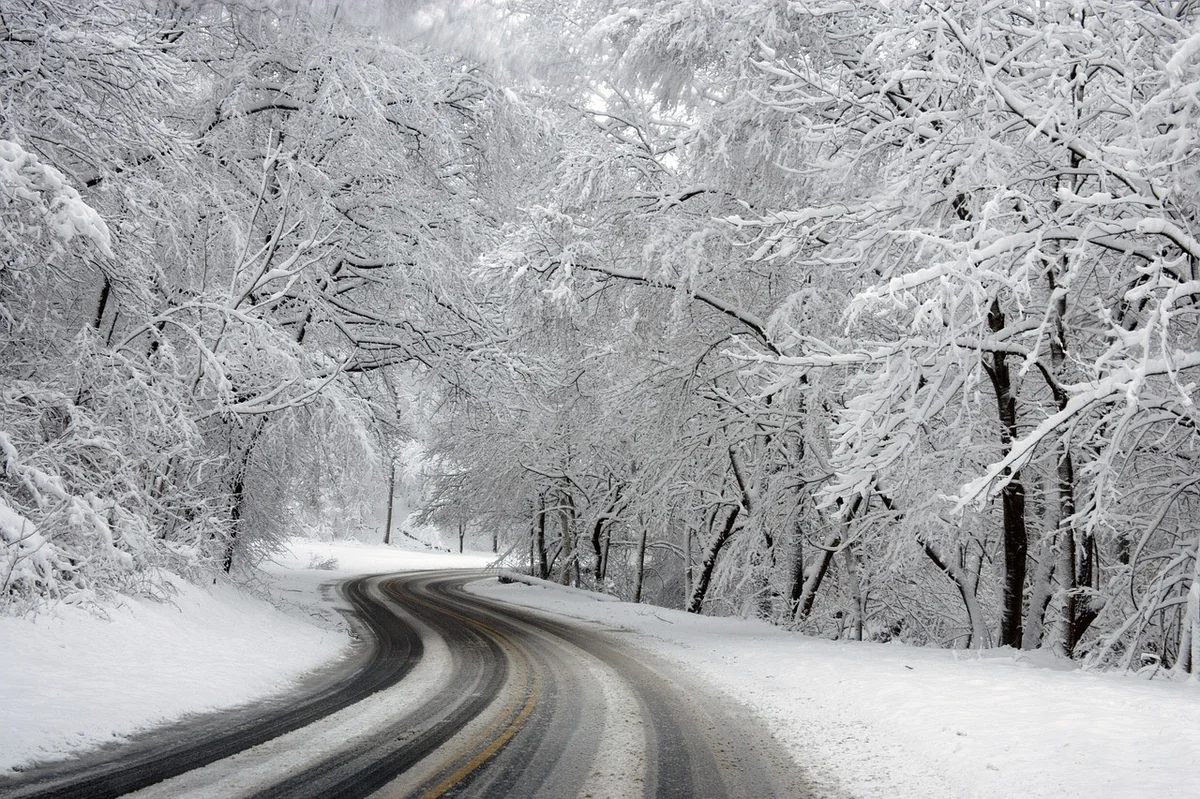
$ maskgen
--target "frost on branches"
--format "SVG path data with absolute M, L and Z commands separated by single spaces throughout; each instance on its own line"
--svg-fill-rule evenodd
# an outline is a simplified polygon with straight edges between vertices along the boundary
M 0 39 L 4 259 L 0 267 L 7 600 L 77 592 L 161 565 L 219 572 L 256 558 L 312 516 L 356 514 L 406 434 L 422 437 L 430 473 L 423 517 L 465 531 L 493 531 L 496 548 L 543 577 L 698 612 L 754 615 L 820 635 L 944 646 L 1047 648 L 1090 665 L 1197 673 L 1200 419 L 1200 6 L 1187 2 L 829 2 L 530 2 L 480 37 L 480 48 L 520 45 L 493 58 L 509 85 L 454 51 L 408 50 L 314 10 L 251 4 L 184 4 L 117 14 L 88 2 L 0 0 L 8 33 Z M 457 41 L 490 3 L 463 4 L 460 30 L 435 32 L 429 42 Z
M 52 271 L 91 251 L 112 257 L 112 240 L 105 222 L 58 170 L 45 164 L 15 142 L 0 140 L 0 212 L 5 237 L 0 245 L 0 318 L 3 322 L 5 359 L 0 405 L 0 605 L 26 607 L 47 599 L 91 602 L 97 598 L 96 589 L 129 588 L 151 567 L 171 561 L 145 510 L 149 486 L 147 471 L 155 462 L 130 447 L 139 441 L 150 451 L 146 427 L 112 424 L 122 413 L 112 405 L 114 386 L 99 386 L 113 367 L 95 350 L 86 334 L 66 348 L 67 359 L 57 359 L 55 380 L 31 379 L 30 345 L 45 344 L 29 340 L 44 332 L 25 314 L 45 271 Z

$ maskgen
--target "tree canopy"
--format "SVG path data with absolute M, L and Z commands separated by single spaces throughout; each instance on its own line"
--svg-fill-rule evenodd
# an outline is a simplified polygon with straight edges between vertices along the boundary
M 112 590 L 151 590 L 158 569 L 198 576 L 247 565 L 312 518 L 359 513 L 407 438 L 427 452 L 424 519 L 481 533 L 509 563 L 566 583 L 699 612 L 753 615 L 820 635 L 962 647 L 1047 647 L 1096 667 L 1200 669 L 1200 441 L 1196 403 L 1200 366 L 1200 8 L 1194 1 L 715 3 L 681 0 L 403 4 L 382 17 L 363 8 L 264 2 L 163 5 L 2 0 L 0 158 L 1 529 L 4 607 L 27 608 L 51 598 L 89 602 Z

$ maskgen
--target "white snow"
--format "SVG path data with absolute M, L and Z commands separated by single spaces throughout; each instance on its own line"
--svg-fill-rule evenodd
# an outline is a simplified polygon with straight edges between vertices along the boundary
M 535 586 L 487 581 L 470 585 L 475 593 L 639 635 L 622 634 L 621 641 L 637 644 L 711 682 L 758 714 L 819 785 L 866 799 L 903 796 L 936 799 L 1035 797 L 1200 797 L 1200 684 L 1150 680 L 1120 674 L 1082 673 L 1050 658 L 1007 650 L 973 653 L 914 648 L 902 645 L 817 640 L 754 621 L 702 617 L 646 605 L 637 605 L 537 581 Z
M 622 629 L 620 639 L 682 666 L 748 706 L 822 786 L 866 799 L 877 797 L 1200 797 L 1200 684 L 1075 671 L 1049 658 L 1002 650 L 979 654 L 884 645 L 816 640 L 753 621 L 701 617 L 555 586 L 508 584 L 487 580 L 472 585 L 480 594 L 573 618 L 603 629 Z M 190 712 L 237 704 L 285 689 L 298 675 L 345 652 L 348 640 L 328 583 L 360 573 L 485 566 L 490 554 L 455 555 L 360 544 L 298 541 L 269 573 L 279 608 L 223 585 L 205 589 L 183 585 L 169 604 L 129 599 L 106 621 L 65 606 L 37 620 L 0 618 L 0 773 L 31 759 L 55 758 Z M 288 760 L 268 748 L 243 764 L 238 780 L 265 779 Z M 326 723 L 349 739 L 360 719 L 336 718 Z M 397 697 L 381 697 L 370 713 L 394 711 Z M 310 563 L 336 558 L 337 568 L 311 569 Z
M 129 597 L 104 620 L 84 610 L 64 605 L 55 606 L 49 614 L 30 619 L 0 617 L 0 771 L 34 759 L 57 759 L 71 751 L 109 741 L 144 727 L 167 721 L 189 712 L 230 705 L 284 688 L 289 678 L 338 654 L 347 642 L 344 633 L 324 630 L 283 614 L 264 601 L 251 598 L 226 585 L 205 590 L 178 581 L 176 594 L 167 603 Z
M 59 170 L 48 164 L 44 164 L 33 154 L 27 151 L 14 141 L 0 139 L 0 203 L 5 204 L 18 198 L 43 213 L 50 229 L 62 242 L 69 242 L 76 234 L 88 238 L 105 256 L 114 257 L 110 231 L 100 214 L 84 201 L 79 193 Z
M 176 594 L 164 602 L 128 597 L 104 619 L 77 608 L 59 604 L 37 618 L 0 618 L 0 776 L 32 761 L 51 761 L 192 713 L 233 706 L 285 691 L 297 677 L 343 654 L 351 642 L 345 625 L 322 585 L 356 574 L 485 565 L 489 557 L 366 546 L 352 542 L 324 543 L 297 541 L 269 572 L 278 607 L 225 584 L 202 588 L 174 580 Z M 338 559 L 339 567 L 331 570 L 306 569 L 313 557 Z

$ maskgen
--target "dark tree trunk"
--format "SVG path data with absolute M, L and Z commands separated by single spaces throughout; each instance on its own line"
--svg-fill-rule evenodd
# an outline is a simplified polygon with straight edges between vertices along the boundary
M 94 319 L 93 326 L 96 331 L 100 330 L 110 296 L 111 288 L 111 284 L 106 274 L 103 281 L 100 295 Z
M 803 580 L 801 594 L 795 614 L 795 620 L 801 621 L 808 617 L 812 610 L 817 593 L 826 575 L 836 549 L 840 544 L 841 538 L 835 535 L 828 539 L 823 546 L 815 570 Z
M 712 540 L 706 550 L 687 610 L 692 613 L 700 613 L 706 596 L 715 566 L 721 550 L 731 537 L 741 510 L 740 506 L 735 505 L 731 508 L 722 528 Z
M 391 539 L 395 485 L 395 464 L 393 460 L 390 466 L 389 479 L 389 488 L 385 529 L 385 536 L 384 541 L 385 545 L 390 545 Z
M 805 579 L 804 568 L 805 567 L 803 537 L 799 516 L 793 526 L 793 559 L 790 578 L 789 593 L 790 606 L 794 613 L 800 601 L 803 591 Z
M 1025 491 L 1018 472 L 1006 471 L 1005 476 L 1008 480 L 1001 492 L 1004 565 L 1003 594 L 999 644 L 1021 648 L 1024 591 L 1028 545 L 1025 514 Z M 992 382 L 996 397 L 1003 456 L 1007 455 L 1017 435 L 1017 414 L 1016 401 L 1006 352 L 992 352 L 990 365 L 985 363 L 985 368 Z M 989 328 L 994 332 L 1001 332 L 1005 326 L 1005 318 L 998 299 L 994 299 L 988 313 Z
M 842 540 L 842 536 L 836 534 L 828 537 L 823 546 L 815 569 L 808 573 L 804 573 L 802 564 L 798 567 L 802 570 L 792 578 L 795 580 L 792 587 L 793 614 L 796 621 L 801 621 L 808 617 L 814 604 L 817 592 L 827 572 L 836 549 Z M 860 495 L 855 497 L 842 523 L 844 528 L 848 533 L 849 527 L 862 505 L 863 499 Z M 884 502 L 890 506 L 890 501 L 885 498 Z M 840 498 L 837 505 L 842 506 Z
M 547 579 L 549 575 L 549 566 L 545 542 L 546 520 L 545 495 L 540 495 L 535 524 L 535 543 L 538 560 L 538 578 Z
M 602 545 L 602 536 L 605 519 L 602 515 L 601 517 L 597 518 L 593 526 L 590 539 L 594 560 L 594 574 L 597 584 L 604 579 L 604 567 Z
M 1023 597 L 1026 572 L 1027 540 L 1024 519 L 1025 498 L 1024 487 L 1015 478 L 1002 492 L 1003 512 L 1003 542 L 1005 558 L 1005 573 L 1003 589 L 1003 605 L 1001 621 L 1001 644 L 1020 649 L 1022 641 Z
M 231 487 L 232 502 L 231 515 L 231 529 L 225 542 L 223 560 L 223 569 L 226 574 L 231 572 L 234 560 L 234 552 L 237 539 L 242 523 L 242 515 L 241 508 L 245 492 L 244 467 L 235 477 Z
M 223 566 L 225 573 L 230 573 L 233 565 L 236 540 L 241 532 L 244 513 L 246 478 L 252 455 L 258 440 L 264 430 L 265 422 L 260 415 L 251 422 L 251 431 L 246 444 L 237 462 L 230 489 L 232 503 L 230 512 L 231 522 L 231 531 L 224 548 Z

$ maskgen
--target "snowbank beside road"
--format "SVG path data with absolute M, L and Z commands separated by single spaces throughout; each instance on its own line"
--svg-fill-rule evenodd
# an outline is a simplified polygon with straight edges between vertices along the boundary
M 205 590 L 177 580 L 175 596 L 164 602 L 128 597 L 104 619 L 70 606 L 53 607 L 49 614 L 30 619 L 0 618 L 0 765 L 0 772 L 31 760 L 53 760 L 189 713 L 230 706 L 284 689 L 292 678 L 339 655 L 350 642 L 345 632 L 321 628 L 280 612 L 267 602 L 247 596 L 232 587 L 218 585 Z
M 905 796 L 926 799 L 1007 799 L 1017 797 L 1134 799 L 1144 797 L 1200 797 L 1200 687 L 1194 683 L 1148 681 L 1127 675 L 1082 673 L 1068 668 L 1070 664 L 1039 661 L 1009 650 L 973 653 L 808 638 L 756 621 L 702 617 L 645 605 L 636 605 L 536 581 L 534 586 L 483 581 L 468 587 L 477 594 L 594 623 L 601 629 L 635 632 L 621 640 L 639 645 L 709 681 L 753 709 L 819 783 L 864 799 Z
M 342 655 L 351 643 L 345 623 L 332 606 L 321 585 L 358 574 L 405 570 L 483 566 L 490 558 L 356 544 L 296 541 L 267 572 L 283 610 L 225 584 L 202 588 L 176 580 L 176 593 L 166 602 L 128 597 L 104 619 L 69 606 L 58 606 L 36 619 L 0 618 L 0 776 L 31 761 L 55 761 L 189 714 L 235 706 L 287 690 L 299 676 Z M 310 569 L 309 563 L 337 559 L 336 568 Z

